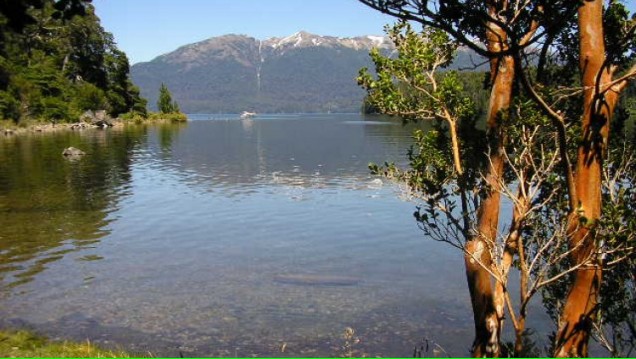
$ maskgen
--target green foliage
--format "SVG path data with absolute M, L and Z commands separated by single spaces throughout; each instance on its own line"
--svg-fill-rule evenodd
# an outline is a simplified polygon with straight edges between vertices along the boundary
M 445 37 L 427 29 L 417 35 L 406 23 L 387 30 L 399 53 L 391 58 L 380 55 L 377 51 L 371 54 L 377 73 L 375 77 L 366 69 L 361 70 L 358 82 L 369 93 L 364 103 L 367 107 L 408 120 L 428 120 L 432 124 L 430 130 L 414 132 L 414 145 L 408 153 L 409 168 L 404 170 L 387 163 L 383 168 L 371 163 L 371 171 L 406 183 L 421 203 L 415 215 L 420 227 L 430 238 L 450 243 L 460 248 L 471 233 L 480 192 L 496 190 L 516 203 L 521 198 L 528 199 L 531 204 L 519 226 L 525 258 L 534 258 L 528 276 L 541 290 L 548 313 L 557 321 L 572 278 L 568 272 L 573 264 L 568 254 L 568 218 L 571 212 L 567 189 L 565 165 L 559 146 L 559 130 L 535 101 L 516 91 L 510 113 L 499 125 L 504 136 L 504 176 L 494 189 L 487 186 L 478 171 L 487 165 L 485 154 L 490 148 L 486 134 L 478 129 L 476 118 L 484 114 L 475 107 L 485 109 L 488 97 L 479 87 L 479 75 L 439 70 L 446 64 L 453 48 Z M 636 346 L 635 285 L 636 212 L 635 201 L 636 166 L 634 159 L 633 133 L 628 135 L 628 130 L 633 127 L 633 86 L 617 109 L 613 119 L 603 191 L 603 215 L 599 221 L 588 221 L 582 218 L 582 224 L 596 232 L 605 267 L 599 310 L 599 335 L 613 355 L 629 355 Z M 542 62 L 541 67 L 523 69 L 536 83 L 536 91 L 566 117 L 564 150 L 570 158 L 576 158 L 579 145 L 581 106 L 581 96 L 564 95 L 569 87 L 577 84 L 578 55 L 575 48 L 566 56 Z M 453 162 L 450 130 L 454 124 L 458 125 L 458 139 L 462 172 Z M 607 21 L 612 20 L 619 35 L 625 28 L 624 13 L 619 6 L 607 14 Z M 625 51 L 612 56 L 612 62 L 620 68 L 625 68 L 634 52 Z M 558 41 L 575 46 L 578 41 L 567 32 Z M 522 270 L 518 253 L 513 265 Z M 530 296 L 539 289 L 530 287 Z M 625 49 L 624 43 L 614 45 Z
M 159 111 L 164 114 L 178 113 L 180 110 L 177 102 L 172 100 L 172 96 L 167 87 L 164 83 L 162 83 L 159 90 L 159 98 L 157 104 Z
M 0 15 L 4 26 L 14 31 L 20 32 L 28 25 L 37 23 L 38 19 L 32 14 L 32 9 L 42 9 L 48 2 L 40 0 L 13 0 L 11 1 L 0 1 Z M 84 15 L 86 12 L 86 4 L 92 0 L 57 0 L 53 6 L 52 18 L 67 20 L 76 15 Z
M 185 122 L 189 119 L 186 114 L 179 112 L 166 113 L 156 112 L 140 112 L 133 111 L 120 115 L 121 119 L 128 122 L 138 123 L 138 124 L 157 121 L 159 122 L 163 121 L 178 122 Z
M 602 192 L 602 218 L 593 226 L 597 234 L 596 240 L 603 253 L 602 261 L 604 266 L 596 322 L 595 336 L 613 357 L 631 357 L 636 349 L 636 278 L 634 274 L 636 270 L 636 210 L 636 164 L 634 156 L 636 148 L 624 132 L 617 132 L 611 144 L 605 170 Z M 542 215 L 533 223 L 529 223 L 541 237 L 551 235 L 549 226 L 541 226 L 543 218 L 553 217 L 566 210 L 567 198 L 560 194 L 558 188 L 565 186 L 564 179 L 554 176 L 550 184 L 542 191 L 544 198 L 550 196 L 550 191 L 556 193 L 549 205 L 542 209 Z M 542 294 L 544 304 L 550 317 L 557 322 L 568 291 L 568 283 L 572 281 L 572 276 L 566 276 L 554 284 L 543 289 Z M 570 258 L 565 258 L 551 268 L 551 275 L 557 274 L 572 265 Z M 568 250 L 563 243 L 562 252 Z
M 80 112 L 83 112 L 87 110 L 90 110 L 106 108 L 108 105 L 108 101 L 104 92 L 96 86 L 87 82 L 83 82 L 75 86 L 74 103 Z
M 607 173 L 612 180 L 604 190 L 604 215 L 601 219 L 599 240 L 601 244 L 613 248 L 622 249 L 608 253 L 604 259 L 605 263 L 615 263 L 607 267 L 601 289 L 599 324 L 606 327 L 613 349 L 610 353 L 615 356 L 632 356 L 636 347 L 636 280 L 634 276 L 636 272 L 636 255 L 632 252 L 636 244 L 636 187 L 633 183 L 636 179 L 636 163 L 634 159 L 635 148 L 633 144 L 614 148 L 610 156 L 611 163 Z
M 440 241 L 450 239 L 438 229 L 445 225 L 451 226 L 460 237 L 467 237 L 470 230 L 470 223 L 474 210 L 467 199 L 467 194 L 475 190 L 480 181 L 479 170 L 484 163 L 487 143 L 485 133 L 477 128 L 477 112 L 473 99 L 486 101 L 466 92 L 463 84 L 472 84 L 474 89 L 479 87 L 481 75 L 464 76 L 456 71 L 438 71 L 450 64 L 456 51 L 456 44 L 450 41 L 447 35 L 442 31 L 426 28 L 420 33 L 416 33 L 407 22 L 401 22 L 385 30 L 399 52 L 395 57 L 384 56 L 375 50 L 370 53 L 377 74 L 373 76 L 365 67 L 360 71 L 358 82 L 368 93 L 364 106 L 373 108 L 382 113 L 398 116 L 406 121 L 426 121 L 431 124 L 429 131 L 417 130 L 413 133 L 414 144 L 408 152 L 409 170 L 401 170 L 390 164 L 380 167 L 371 163 L 370 168 L 374 173 L 380 173 L 406 183 L 425 202 L 414 215 L 425 233 Z M 459 157 L 457 163 L 453 156 L 455 151 Z M 453 129 L 455 133 L 456 143 L 453 143 Z
M 625 4 L 619 1 L 614 0 L 609 2 L 603 17 L 606 48 L 608 56 L 608 60 L 613 64 L 623 68 L 623 69 L 630 65 L 636 58 L 636 41 L 634 41 L 633 20 L 630 20 L 629 12 Z
M 180 112 L 172 112 L 170 113 L 150 113 L 148 117 L 148 119 L 153 120 L 168 120 L 174 122 L 183 122 L 187 121 L 187 115 Z
M 454 117 L 460 117 L 464 115 L 462 111 L 473 108 L 469 100 L 458 96 L 458 91 L 461 87 L 454 72 L 449 72 L 442 75 L 439 83 L 432 77 L 436 69 L 449 65 L 452 60 L 456 47 L 442 31 L 430 29 L 424 29 L 421 34 L 417 34 L 407 22 L 401 22 L 392 27 L 386 27 L 385 31 L 398 49 L 398 54 L 396 58 L 384 56 L 378 49 L 373 49 L 370 55 L 375 66 L 376 78 L 365 68 L 361 69 L 357 80 L 359 85 L 368 91 L 367 103 L 383 113 L 398 115 L 407 120 L 421 120 L 439 117 L 434 114 L 434 108 L 445 101 L 457 102 L 465 102 L 465 107 L 458 106 Z
M 4 1 L 0 7 L 0 66 L 0 118 L 11 119 L 16 122 L 31 119 L 39 119 L 61 121 L 75 121 L 83 110 L 107 110 L 113 117 L 132 110 L 145 111 L 145 102 L 139 97 L 139 91 L 129 79 L 129 65 L 125 54 L 117 49 L 112 36 L 102 28 L 92 6 L 81 0 L 46 0 L 36 1 L 20 0 L 8 5 Z
M 131 355 L 123 351 L 117 351 L 103 350 L 88 342 L 81 343 L 63 342 L 54 342 L 42 337 L 26 331 L 19 331 L 17 332 L 0 332 L 0 353 L 4 357 L 27 357 L 88 358 L 130 358 Z
M 20 117 L 20 104 L 18 100 L 12 95 L 8 92 L 4 91 L 0 91 L 0 119 L 9 119 L 17 123 Z

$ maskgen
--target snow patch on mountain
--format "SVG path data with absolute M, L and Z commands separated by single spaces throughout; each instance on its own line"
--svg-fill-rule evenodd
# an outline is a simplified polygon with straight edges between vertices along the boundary
M 283 51 L 292 48 L 300 48 L 316 46 L 332 47 L 343 47 L 358 50 L 369 50 L 374 47 L 386 48 L 390 48 L 390 41 L 384 37 L 378 36 L 343 37 L 323 36 L 313 34 L 303 31 L 299 31 L 289 36 L 282 38 L 275 37 L 264 40 L 265 45 L 274 49 Z
M 368 35 L 367 38 L 373 42 L 376 46 L 380 46 L 384 44 L 387 39 L 386 37 Z

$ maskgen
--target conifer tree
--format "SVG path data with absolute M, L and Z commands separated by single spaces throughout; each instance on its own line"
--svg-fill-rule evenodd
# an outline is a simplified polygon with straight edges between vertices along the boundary
M 165 114 L 170 113 L 176 113 L 180 112 L 179 106 L 178 106 L 177 102 L 172 100 L 172 96 L 167 87 L 164 83 L 162 83 L 159 92 L 159 98 L 157 104 L 158 109 L 160 112 Z

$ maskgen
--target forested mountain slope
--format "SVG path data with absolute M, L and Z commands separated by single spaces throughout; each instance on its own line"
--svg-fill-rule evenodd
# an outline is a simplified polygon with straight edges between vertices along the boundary
M 152 106 L 156 101 L 158 90 L 162 82 L 168 86 L 183 110 L 190 113 L 234 113 L 246 110 L 261 112 L 356 112 L 360 110 L 365 92 L 359 88 L 355 80 L 360 68 L 371 65 L 368 51 L 373 47 L 379 47 L 386 51 L 392 51 L 392 47 L 385 37 L 365 36 L 350 38 L 341 38 L 315 35 L 305 32 L 299 32 L 288 37 L 260 40 L 242 35 L 227 35 L 184 46 L 170 53 L 158 57 L 150 62 L 135 64 L 132 68 L 132 77 Z M 470 53 L 461 51 L 454 66 L 470 66 Z

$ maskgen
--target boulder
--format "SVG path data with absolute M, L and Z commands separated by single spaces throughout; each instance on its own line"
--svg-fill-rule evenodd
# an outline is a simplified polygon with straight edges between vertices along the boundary
M 86 154 L 86 153 L 79 149 L 73 147 L 69 147 L 65 149 L 64 150 L 62 154 L 67 157 L 71 157 L 82 156 Z
M 95 126 L 102 127 L 112 127 L 113 125 L 112 119 L 107 113 L 105 110 L 100 110 L 95 112 L 95 117 L 91 124 Z
M 80 122 L 85 122 L 97 127 L 113 127 L 113 122 L 109 115 L 107 114 L 106 110 L 101 110 L 94 112 L 89 110 L 80 116 Z
M 93 122 L 92 125 L 94 126 L 106 128 L 104 127 L 113 127 L 114 125 L 112 121 L 108 120 L 98 120 L 100 121 Z
M 104 110 L 100 110 L 95 112 L 95 117 L 97 121 L 103 121 L 107 119 L 108 117 L 107 112 Z
M 86 122 L 91 123 L 96 120 L 96 115 L 90 110 L 85 111 L 80 117 L 80 122 Z
M 81 130 L 85 128 L 86 128 L 86 124 L 83 122 L 79 122 L 74 124 L 73 124 L 69 127 L 73 130 Z

